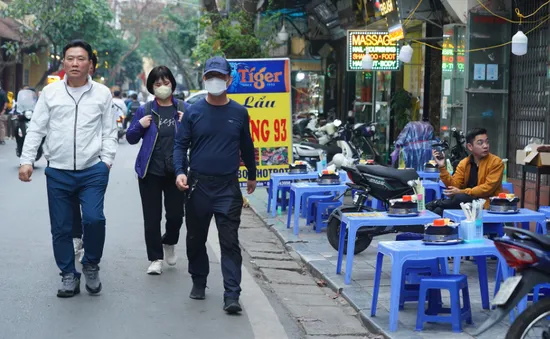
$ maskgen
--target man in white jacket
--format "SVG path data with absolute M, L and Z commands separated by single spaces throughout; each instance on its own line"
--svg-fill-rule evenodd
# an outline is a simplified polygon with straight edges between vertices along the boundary
M 44 88 L 35 108 L 26 137 L 20 162 L 19 177 L 21 181 L 27 182 L 31 181 L 34 160 L 41 141 L 45 136 L 44 153 L 49 165 L 45 171 L 47 179 L 47 188 L 54 256 L 62 276 L 62 283 L 57 293 L 57 297 L 71 297 L 80 292 L 80 273 L 76 271 L 72 237 L 73 209 L 75 199 L 79 199 L 82 209 L 85 254 L 82 260 L 83 272 L 86 279 L 86 289 L 91 294 L 99 293 L 102 287 L 99 277 L 99 263 L 102 256 L 105 238 L 104 195 L 108 184 L 109 172 L 115 157 L 117 146 L 117 133 L 116 118 L 112 110 L 112 97 L 109 89 L 101 84 L 94 82 L 88 74 L 93 51 L 90 45 L 82 40 L 75 40 L 66 45 L 63 50 L 65 76 L 64 80 L 50 84 Z

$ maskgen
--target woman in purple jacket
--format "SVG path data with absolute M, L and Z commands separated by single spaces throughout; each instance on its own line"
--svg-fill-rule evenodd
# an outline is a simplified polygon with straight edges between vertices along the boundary
M 176 88 L 176 81 L 170 70 L 164 66 L 158 66 L 151 71 L 147 80 L 147 88 L 150 93 L 155 95 L 155 99 L 143 105 L 137 110 L 126 135 L 127 141 L 131 144 L 136 144 L 142 139 L 142 144 L 136 160 L 135 169 L 138 176 L 138 180 L 144 219 L 145 239 L 148 258 L 151 263 L 147 271 L 148 274 L 158 275 L 162 273 L 163 259 L 171 266 L 176 264 L 175 246 L 178 242 L 184 214 L 184 194 L 175 187 L 175 176 L 172 157 L 175 134 L 183 115 L 184 107 L 184 102 L 173 98 L 172 94 Z M 164 192 L 164 205 L 166 212 L 166 232 L 161 236 L 162 204 Z

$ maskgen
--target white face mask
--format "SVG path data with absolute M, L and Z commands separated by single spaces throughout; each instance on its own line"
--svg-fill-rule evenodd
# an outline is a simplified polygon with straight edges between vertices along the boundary
M 156 97 L 162 100 L 164 100 L 168 98 L 172 94 L 172 90 L 171 86 L 162 85 L 162 86 L 154 88 L 154 93 Z
M 215 96 L 218 96 L 222 94 L 226 91 L 227 87 L 226 81 L 222 79 L 216 78 L 212 78 L 204 81 L 205 85 L 205 89 L 211 94 Z

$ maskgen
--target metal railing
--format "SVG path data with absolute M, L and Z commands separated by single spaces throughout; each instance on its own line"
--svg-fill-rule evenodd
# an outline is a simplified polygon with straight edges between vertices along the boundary
M 524 148 L 531 138 L 539 138 L 549 143 L 550 115 L 550 57 L 548 51 L 550 47 L 550 33 L 549 22 L 546 22 L 528 35 L 528 53 L 523 56 L 512 56 L 510 62 L 511 78 L 510 82 L 509 111 L 509 120 L 508 124 L 509 134 L 507 147 L 509 162 L 508 176 L 512 178 L 521 179 L 521 166 L 516 165 L 516 150 Z M 529 1 L 518 1 L 514 3 L 524 15 L 533 13 L 548 0 L 531 0 Z M 527 21 L 537 21 L 546 19 L 550 14 L 550 6 L 546 6 Z M 528 23 L 521 26 L 524 33 L 534 27 L 539 23 Z M 512 35 L 519 30 L 518 24 L 513 24 Z M 527 180 L 534 181 L 535 174 L 527 174 Z M 545 178 L 542 183 L 544 185 L 548 184 L 549 179 Z M 513 19 L 517 20 L 515 14 Z

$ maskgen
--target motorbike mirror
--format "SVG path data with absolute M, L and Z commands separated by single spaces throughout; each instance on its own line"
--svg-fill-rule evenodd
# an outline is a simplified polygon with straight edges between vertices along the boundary
M 337 127 L 341 126 L 342 122 L 338 119 L 336 119 L 337 120 L 334 120 L 333 124 L 335 124 L 333 125 Z

